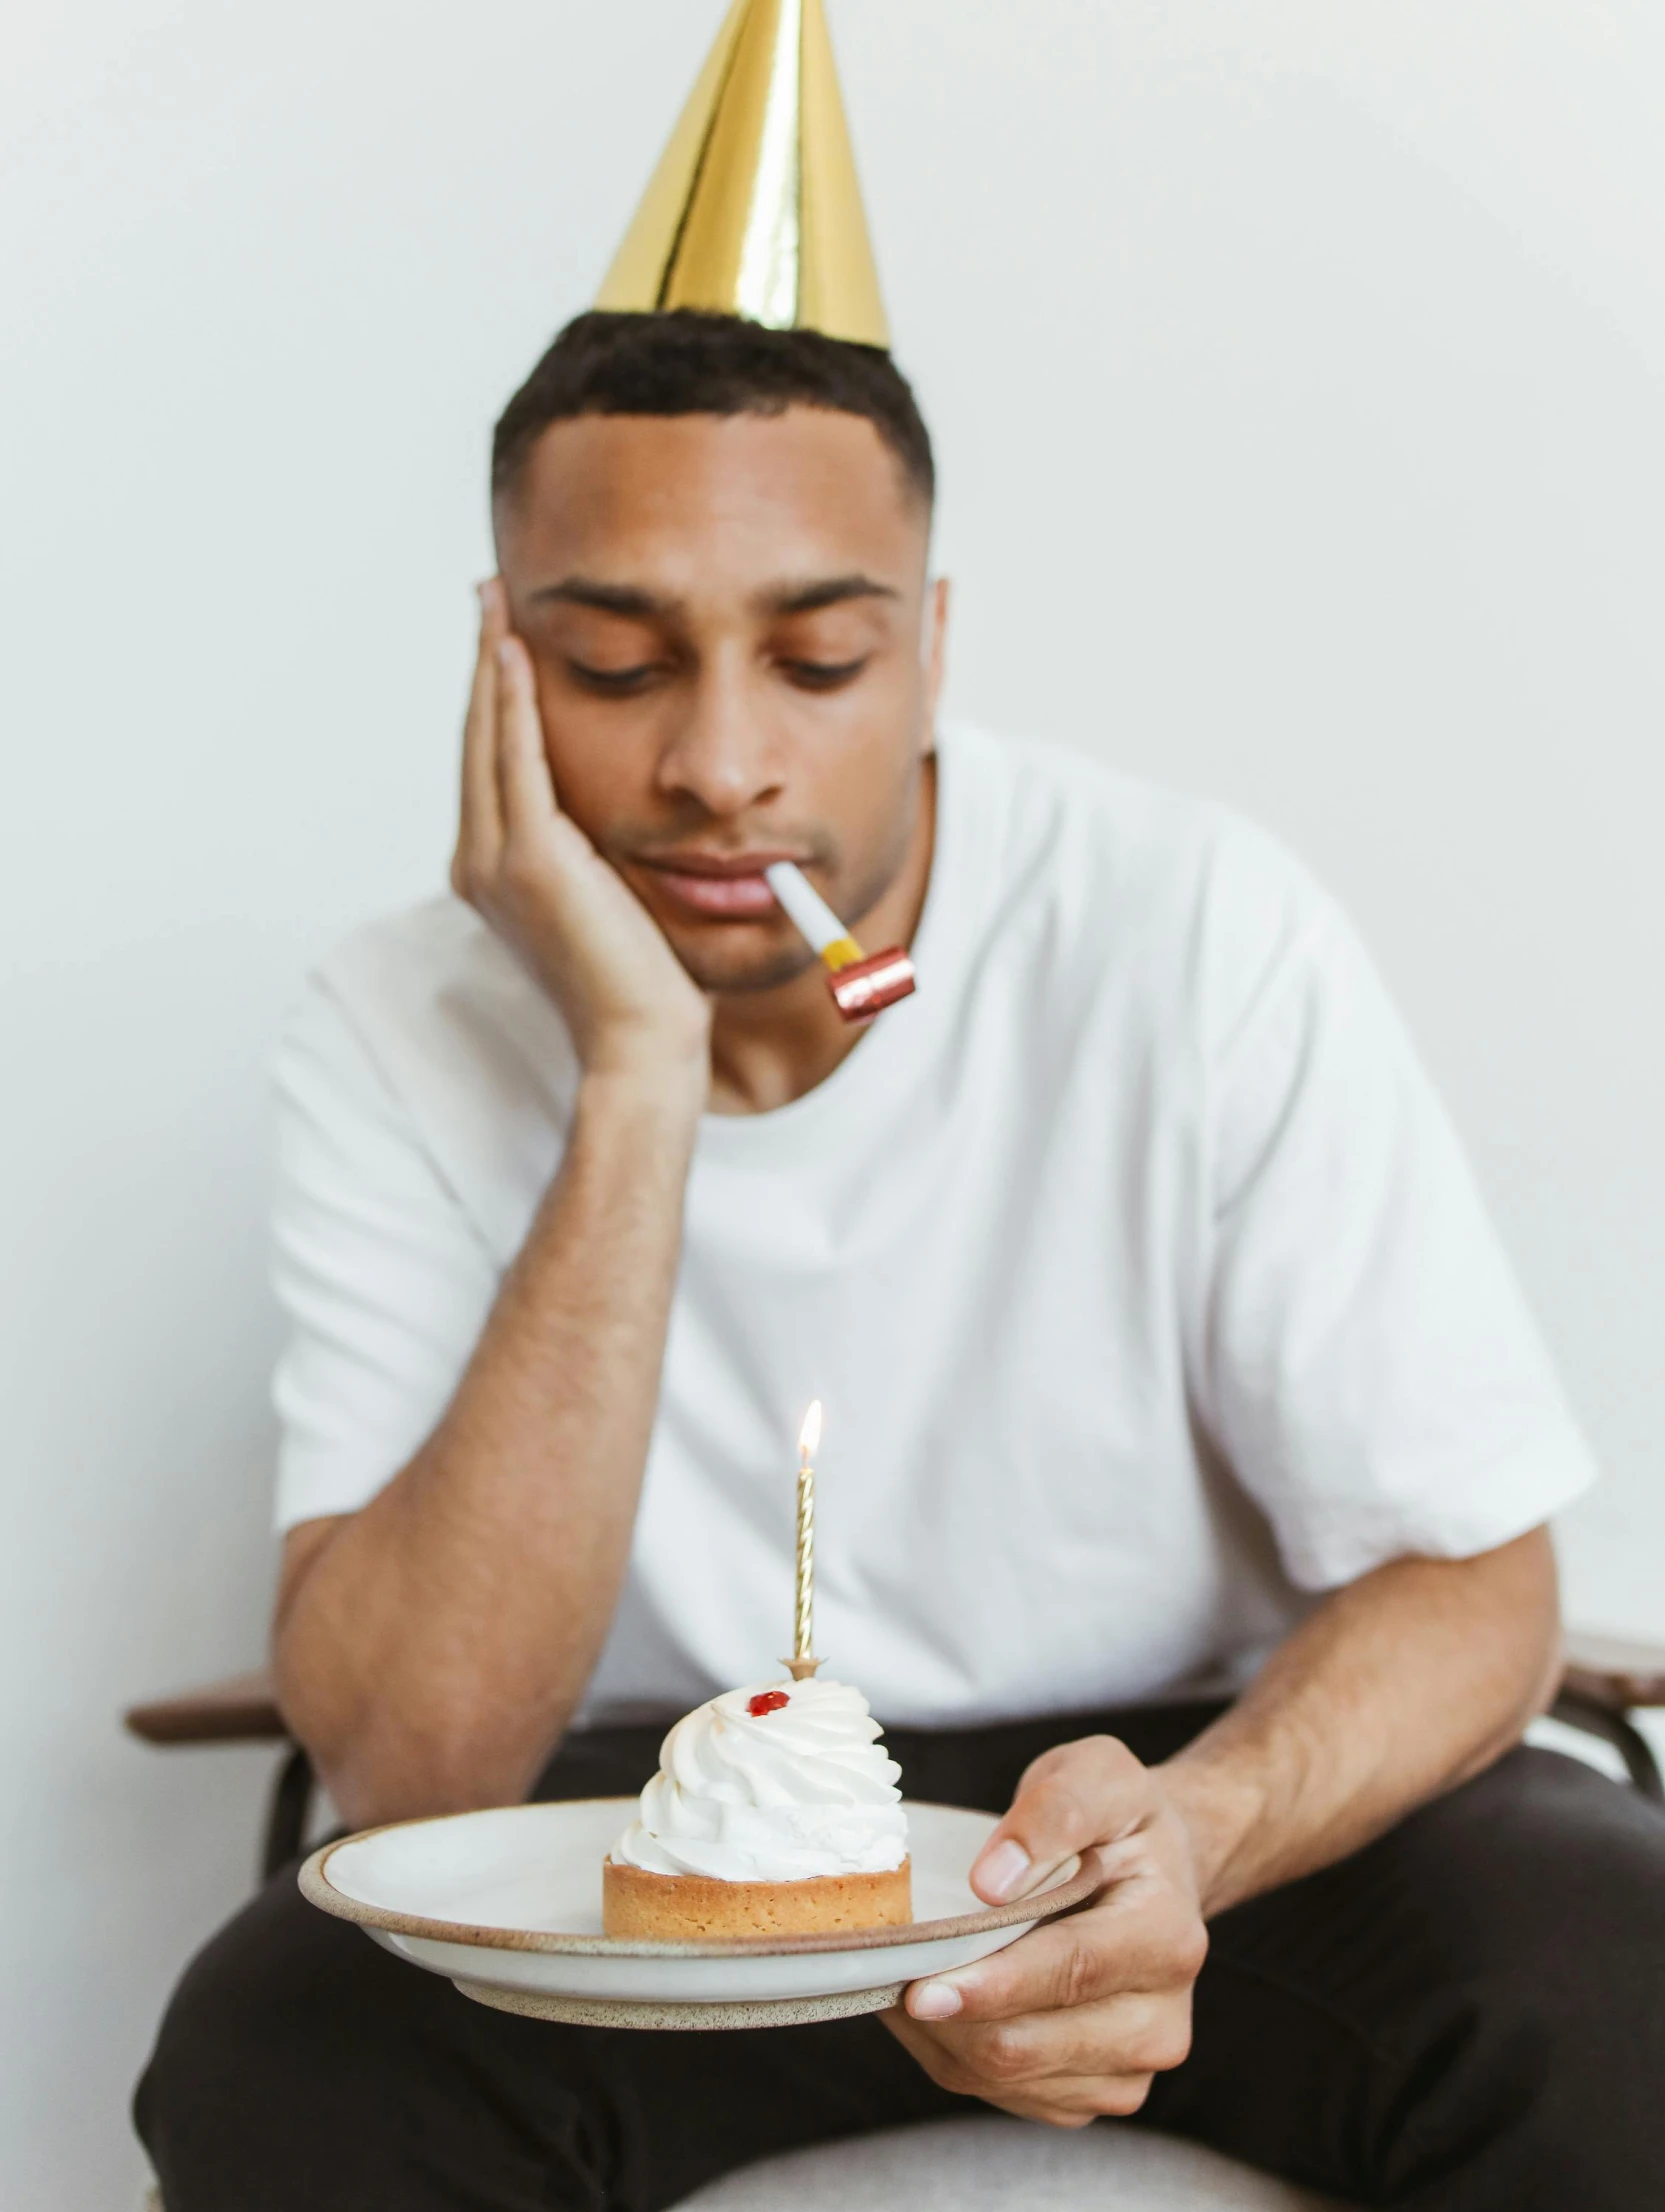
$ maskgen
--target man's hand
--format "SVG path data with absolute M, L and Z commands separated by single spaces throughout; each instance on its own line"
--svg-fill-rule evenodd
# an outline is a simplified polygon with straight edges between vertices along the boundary
M 481 645 L 466 729 L 461 825 L 451 880 L 542 983 L 565 1017 L 584 1070 L 556 1170 L 443 1416 L 409 1461 L 358 1511 L 302 1525 L 289 1535 L 273 1636 L 284 1711 L 352 1826 L 521 1799 L 571 1719 L 618 1605 L 658 1396 L 692 1152 L 709 1089 L 709 1007 L 644 906 L 559 807 L 544 745 L 532 665 L 496 580 L 483 589 Z
M 706 1070 L 710 1005 L 681 966 L 646 909 L 558 804 L 544 742 L 530 655 L 509 631 L 505 587 L 495 578 L 483 586 L 479 653 L 465 731 L 459 836 L 451 872 L 452 885 L 513 948 L 558 1004 L 586 1073 L 638 1072 L 671 1063 Z
M 1075 2128 L 1100 2115 L 1128 2115 L 1143 2104 L 1154 2073 L 1179 2065 L 1190 2048 L 1191 1990 L 1208 1948 L 1189 1839 L 1158 1778 L 1112 1737 L 1095 1737 L 1060 1746 L 1035 1761 L 972 1871 L 972 1886 L 991 1904 L 1026 1894 L 1073 1854 L 1096 1864 L 1104 1886 L 1090 1907 L 1037 1929 L 1000 1953 L 959 1971 L 912 1985 L 885 2021 L 938 2084 L 1021 2116 Z
M 1396 1559 L 1327 1596 L 1275 1652 L 1237 1702 L 1156 1772 L 1148 1771 L 1119 1743 L 1105 1736 L 1065 1744 L 1035 1761 L 973 1870 L 973 1887 L 991 1903 L 1025 1895 L 1073 1852 L 1092 1859 L 1105 1885 L 1089 1910 L 1047 1925 L 980 1964 L 912 1986 L 886 2021 L 940 2085 L 1063 2127 L 1139 2108 L 1155 2073 L 1181 2064 L 1189 2046 L 1191 1990 L 1207 1950 L 1203 1918 L 1347 1856 L 1423 1803 L 1499 1758 L 1551 1696 L 1560 1669 L 1555 1555 L 1542 1527 L 1468 1560 Z

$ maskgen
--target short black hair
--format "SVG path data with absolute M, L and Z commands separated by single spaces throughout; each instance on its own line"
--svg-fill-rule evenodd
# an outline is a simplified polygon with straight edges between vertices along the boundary
M 886 350 L 804 329 L 775 329 L 727 315 L 682 309 L 651 313 L 586 312 L 565 326 L 503 411 L 493 438 L 491 486 L 494 501 L 513 490 L 532 446 L 550 424 L 586 415 L 778 415 L 794 404 L 848 413 L 868 419 L 898 462 L 908 485 L 929 508 L 935 496 L 935 469 L 930 437 L 911 388 Z

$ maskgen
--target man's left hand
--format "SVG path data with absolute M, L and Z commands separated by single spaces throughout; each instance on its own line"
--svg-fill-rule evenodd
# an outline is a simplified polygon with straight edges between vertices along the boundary
M 1207 1949 L 1191 1842 L 1160 1780 L 1113 1737 L 1093 1737 L 1060 1746 L 1035 1761 L 972 1871 L 972 1887 L 991 1904 L 1027 1894 L 1074 1854 L 1095 1865 L 1104 1885 L 1089 1908 L 1040 1927 L 1005 1950 L 971 1966 L 911 1985 L 885 2022 L 939 2085 L 1022 2116 L 1073 2129 L 1101 2115 L 1126 2115 L 1143 2105 L 1155 2073 L 1177 2066 L 1189 2052 L 1192 1988 Z

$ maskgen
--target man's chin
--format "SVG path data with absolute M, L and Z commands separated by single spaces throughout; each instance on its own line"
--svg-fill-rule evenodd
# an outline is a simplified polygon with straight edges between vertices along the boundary
M 718 996 L 752 995 L 786 987 L 820 965 L 816 955 L 804 944 L 763 949 L 704 938 L 704 933 L 680 933 L 670 940 L 680 962 L 700 989 Z

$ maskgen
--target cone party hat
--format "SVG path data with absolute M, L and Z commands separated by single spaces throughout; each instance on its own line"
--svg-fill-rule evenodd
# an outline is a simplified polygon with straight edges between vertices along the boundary
M 596 300 L 598 309 L 646 312 L 688 308 L 728 314 L 778 328 L 812 328 L 833 337 L 888 349 L 889 337 L 822 0 L 735 0 Z

